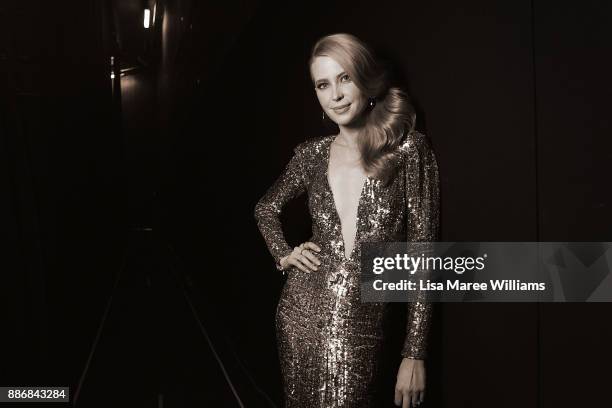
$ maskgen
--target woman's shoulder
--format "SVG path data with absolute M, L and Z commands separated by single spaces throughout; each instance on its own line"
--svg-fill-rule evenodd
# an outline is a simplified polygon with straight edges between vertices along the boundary
M 302 167 L 306 180 L 309 180 L 314 170 L 318 168 L 325 162 L 324 158 L 328 147 L 331 141 L 333 141 L 333 135 L 321 136 L 309 138 L 301 142 L 294 147 L 295 157 L 298 160 Z
M 401 150 L 407 150 L 416 147 L 420 147 L 425 144 L 428 144 L 429 142 L 428 138 L 425 133 L 417 130 L 413 130 L 413 131 L 407 134 L 404 138 L 400 146 Z
M 431 143 L 429 137 L 424 133 L 420 131 L 414 130 L 412 132 L 408 133 L 400 145 L 399 148 L 403 155 L 418 154 L 422 154 L 426 152 L 431 149 Z
M 319 156 L 324 153 L 325 149 L 333 139 L 333 135 L 326 135 L 324 136 L 320 136 L 309 138 L 301 142 L 294 148 L 295 152 L 306 156 L 306 158 Z

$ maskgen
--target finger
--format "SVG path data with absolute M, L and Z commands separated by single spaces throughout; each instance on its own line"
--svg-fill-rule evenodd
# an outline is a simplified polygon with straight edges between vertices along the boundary
M 303 264 L 305 265 L 309 268 L 314 271 L 318 270 L 318 267 L 313 264 L 306 256 L 302 255 L 298 255 L 297 259 Z
M 306 250 L 300 246 L 296 246 L 298 247 L 295 247 L 293 252 L 291 253 L 289 258 L 294 260 L 300 264 L 295 264 L 295 266 L 300 267 L 300 265 L 307 268 L 308 269 L 300 268 L 300 269 L 305 271 L 306 272 L 310 272 L 314 269 L 313 268 L 307 264 L 307 259 L 301 254 Z
M 307 273 L 308 273 L 312 272 L 304 265 L 300 262 L 300 260 L 294 257 L 290 257 L 288 261 L 291 265 L 293 265 L 299 269 Z
M 424 402 L 424 397 L 425 399 L 424 392 L 425 391 L 422 391 L 418 393 L 417 403 L 420 404 Z
M 411 401 L 412 407 L 417 407 L 418 403 L 418 394 L 417 392 L 413 392 L 412 394 L 411 392 Z
M 319 252 L 321 251 L 321 249 L 318 245 L 313 242 L 308 241 L 304 243 L 303 242 L 304 247 Z
M 426 383 L 426 371 L 424 370 L 418 370 L 417 375 L 418 377 L 416 382 L 417 386 L 418 402 L 421 403 L 423 402 L 425 397 Z
M 410 396 L 408 392 L 404 392 L 402 396 L 403 398 L 402 404 L 402 408 L 411 408 L 410 405 Z
M 420 387 L 417 393 L 418 395 L 418 402 L 421 403 L 424 401 L 425 397 L 425 386 L 424 375 L 422 375 L 420 379 Z
M 292 254 L 294 258 L 300 260 L 301 263 L 306 265 L 307 266 L 312 270 L 316 270 L 313 264 L 308 265 L 309 261 L 305 256 L 307 249 L 303 247 L 301 247 L 305 244 L 301 244 L 300 246 L 294 248 L 294 250 Z
M 302 255 L 306 256 L 313 264 L 317 265 L 317 266 L 321 264 L 321 263 L 317 257 L 309 250 L 304 250 L 302 253 Z
M 394 398 L 394 402 L 396 406 L 400 406 L 402 403 L 402 395 L 401 391 L 396 388 L 395 391 Z

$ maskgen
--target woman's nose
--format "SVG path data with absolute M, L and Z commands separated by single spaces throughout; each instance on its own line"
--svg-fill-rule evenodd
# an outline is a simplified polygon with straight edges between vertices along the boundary
M 332 94 L 332 98 L 334 101 L 338 101 L 343 98 L 343 95 L 340 90 L 339 87 L 333 87 Z

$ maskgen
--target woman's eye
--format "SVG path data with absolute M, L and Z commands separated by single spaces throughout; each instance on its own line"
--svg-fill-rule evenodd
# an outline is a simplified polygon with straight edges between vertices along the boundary
M 325 89 L 323 88 L 327 87 L 327 84 L 326 83 L 322 83 L 316 86 L 318 87 L 316 88 L 321 89 Z
M 341 79 L 342 81 L 346 81 L 345 82 L 350 80 L 350 76 L 349 78 L 348 74 L 346 74 L 342 76 Z

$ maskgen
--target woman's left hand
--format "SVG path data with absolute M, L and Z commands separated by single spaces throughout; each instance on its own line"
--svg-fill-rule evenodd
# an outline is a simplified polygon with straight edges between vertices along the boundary
M 424 400 L 425 386 L 425 370 L 424 361 L 417 359 L 403 358 L 400 367 L 398 371 L 397 380 L 395 388 L 395 396 L 394 401 L 397 406 L 402 406 L 402 408 L 412 408 L 417 406 Z

